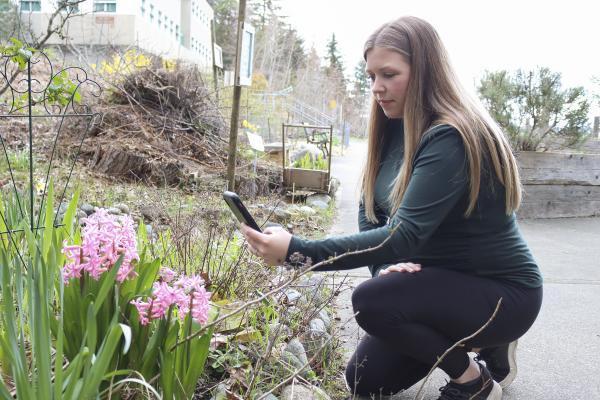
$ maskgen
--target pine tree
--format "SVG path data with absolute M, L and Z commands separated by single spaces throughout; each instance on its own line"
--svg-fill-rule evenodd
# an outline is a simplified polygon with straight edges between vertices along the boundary
M 354 90 L 354 95 L 357 97 L 365 97 L 369 91 L 370 85 L 368 77 L 366 71 L 366 61 L 363 59 L 361 59 L 355 68 L 354 75 L 354 80 L 353 84 Z
M 339 52 L 338 47 L 338 43 L 335 37 L 335 33 L 332 33 L 332 39 L 328 42 L 327 47 L 327 58 L 329 62 L 329 66 L 328 66 L 330 70 L 335 70 L 339 71 L 343 73 L 343 66 Z
M 223 49 L 223 61 L 225 69 L 233 69 L 235 59 L 237 36 L 237 28 L 238 4 L 237 0 L 215 0 L 208 3 L 213 7 L 215 24 L 215 41 Z

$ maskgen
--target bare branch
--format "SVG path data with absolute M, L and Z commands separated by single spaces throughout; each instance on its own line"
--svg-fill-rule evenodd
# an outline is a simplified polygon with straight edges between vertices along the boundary
M 421 394 L 425 385 L 433 372 L 447 355 L 451 351 L 462 344 L 478 335 L 481 332 L 490 324 L 495 317 L 497 313 L 502 302 L 502 296 L 499 300 L 493 313 L 486 323 L 474 333 L 462 339 L 457 342 L 443 353 L 441 357 L 439 357 L 436 363 L 432 367 L 424 379 L 414 399 L 417 400 L 421 400 Z
M 389 236 L 377 246 L 361 250 L 344 253 L 340 255 L 318 263 L 304 269 L 287 281 L 259 297 L 242 305 L 233 311 L 223 316 L 208 324 L 174 344 L 168 351 L 172 351 L 180 345 L 200 335 L 209 328 L 218 324 L 230 317 L 237 314 L 242 311 L 253 305 L 261 302 L 265 299 L 273 294 L 278 292 L 290 285 L 300 277 L 313 270 L 319 267 L 330 264 L 345 257 L 366 253 L 380 249 L 388 242 L 400 225 L 398 223 L 393 229 Z
M 261 395 L 257 400 L 261 400 L 278 389 L 283 386 L 290 381 L 295 378 L 307 367 L 314 361 L 320 352 L 322 350 L 328 345 L 333 338 L 331 335 L 327 340 L 323 342 L 312 357 L 304 364 L 301 367 L 294 371 L 294 373 L 267 392 Z M 343 327 L 345 325 L 358 314 L 358 311 L 352 315 L 345 321 L 342 324 Z

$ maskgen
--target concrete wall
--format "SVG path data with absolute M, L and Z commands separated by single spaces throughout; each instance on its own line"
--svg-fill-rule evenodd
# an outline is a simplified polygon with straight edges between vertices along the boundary
M 600 216 L 600 154 L 535 152 L 521 152 L 517 157 L 521 173 L 521 177 L 524 187 L 523 201 L 518 214 L 520 218 L 548 218 L 571 217 Z

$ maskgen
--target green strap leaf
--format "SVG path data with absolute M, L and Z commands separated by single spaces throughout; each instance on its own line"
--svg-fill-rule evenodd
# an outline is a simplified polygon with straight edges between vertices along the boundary
M 101 285 L 95 300 L 94 311 L 94 315 L 97 315 L 103 304 L 106 297 L 109 293 L 110 289 L 114 287 L 117 273 L 122 263 L 124 258 L 124 254 L 121 254 L 118 259 L 109 272 L 103 275 Z
M 53 182 L 51 178 L 50 180 L 46 200 L 45 218 L 43 238 L 42 245 L 42 253 L 44 260 L 47 260 L 48 251 L 52 242 L 52 238 L 54 229 L 53 223 L 54 219 L 54 193 Z
M 80 194 L 80 188 L 79 185 L 76 189 L 64 215 L 62 222 L 69 238 L 73 237 L 74 224 L 74 220 L 76 212 Z

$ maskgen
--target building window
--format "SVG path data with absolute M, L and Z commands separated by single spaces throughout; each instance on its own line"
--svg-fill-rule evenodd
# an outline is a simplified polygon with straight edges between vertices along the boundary
M 94 3 L 94 12 L 116 12 L 116 0 L 95 0 Z
M 159 9 L 158 14 L 158 28 L 160 29 L 162 26 L 162 13 Z
M 145 4 L 145 0 L 142 0 L 141 3 L 141 15 L 144 16 L 145 16 L 145 10 L 146 12 Z
M 58 7 L 63 7 L 65 8 L 61 11 L 63 12 L 74 13 L 79 13 L 79 4 L 78 6 L 77 0 L 61 0 L 57 2 Z M 74 4 L 71 3 L 76 3 Z
M 30 11 L 28 12 L 37 11 L 41 11 L 41 0 L 37 1 L 21 1 L 20 4 L 20 10 L 23 11 Z
M 154 20 L 154 5 L 152 4 L 150 4 L 150 8 L 149 13 L 150 21 L 153 22 Z
M 172 36 L 174 33 L 174 22 L 172 19 L 170 22 L 170 32 Z

